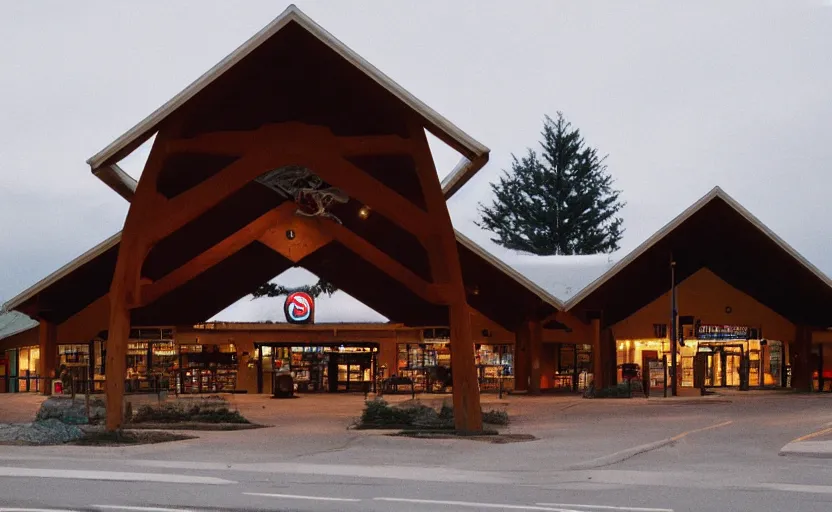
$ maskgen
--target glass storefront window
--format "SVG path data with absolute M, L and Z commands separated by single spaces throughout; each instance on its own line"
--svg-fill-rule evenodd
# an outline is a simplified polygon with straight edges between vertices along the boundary
M 40 351 L 39 347 L 26 347 L 18 349 L 18 392 L 37 391 L 39 388 L 38 369 L 40 357 Z
M 59 366 L 77 367 L 75 366 L 85 367 L 89 367 L 89 344 L 70 344 L 68 345 L 58 345 Z
M 178 366 L 178 356 L 174 342 L 165 342 L 163 343 L 156 343 L 151 345 L 152 361 L 151 373 L 161 375 L 167 375 L 175 371 Z
M 127 378 L 132 379 L 146 376 L 148 371 L 148 343 L 140 342 L 129 342 L 127 349 Z
M 697 354 L 705 354 L 706 367 L 705 382 L 707 386 L 739 386 L 739 366 L 742 358 L 747 357 L 750 363 L 748 373 L 750 386 L 779 386 L 782 372 L 782 342 L 769 339 L 764 346 L 760 340 L 753 340 L 724 338 L 726 339 L 685 339 L 685 346 L 678 346 L 679 385 L 683 387 L 694 387 L 694 367 Z M 617 364 L 619 368 L 619 382 L 621 379 L 620 370 L 621 364 L 632 363 L 639 365 L 643 374 L 646 361 L 653 358 L 660 359 L 667 355 L 669 365 L 672 358 L 669 339 L 651 339 L 617 340 Z

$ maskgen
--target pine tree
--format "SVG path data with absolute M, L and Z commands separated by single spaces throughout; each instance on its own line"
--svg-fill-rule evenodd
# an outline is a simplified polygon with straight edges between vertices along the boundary
M 612 188 L 613 181 L 604 162 L 607 157 L 599 157 L 597 150 L 586 145 L 577 128 L 573 128 L 559 111 L 556 119 L 545 116 L 540 154 L 531 149 L 520 159 L 512 155 L 511 173 L 504 171 L 498 182 L 490 184 L 495 197 L 490 207 L 479 204 L 481 218 L 477 225 L 496 234 L 492 241 L 507 248 L 539 255 L 562 255 L 607 253 L 618 249 L 623 232 L 622 219 L 616 215 L 624 205 L 619 199 L 621 192 Z
M 331 297 L 338 289 L 331 283 L 323 279 L 319 279 L 314 285 L 305 285 L 298 287 L 287 287 L 269 282 L 260 285 L 252 294 L 254 299 L 264 297 L 270 297 L 287 296 L 296 292 L 303 292 L 308 293 L 311 297 L 316 299 L 325 293 Z

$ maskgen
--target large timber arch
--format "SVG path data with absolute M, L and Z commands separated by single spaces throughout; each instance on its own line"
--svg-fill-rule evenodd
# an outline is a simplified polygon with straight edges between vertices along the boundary
M 451 327 L 455 427 L 470 431 L 482 429 L 469 312 L 456 240 L 445 201 L 487 158 L 488 151 L 385 77 L 292 7 L 254 38 L 162 108 L 89 161 L 93 171 L 131 200 L 120 243 L 109 294 L 110 312 L 107 360 L 107 429 L 121 427 L 125 351 L 131 325 L 173 324 L 206 320 L 203 311 L 190 309 L 177 302 L 183 291 L 202 294 L 209 309 L 225 306 L 253 287 L 290 266 L 302 266 L 326 278 L 389 318 L 427 325 L 443 321 Z M 440 184 L 426 136 L 426 128 L 461 153 L 464 162 L 444 185 Z M 135 188 L 121 175 L 116 163 L 155 133 L 156 137 L 141 178 Z M 312 195 L 294 194 L 275 186 L 272 179 L 281 168 L 310 170 L 315 182 Z M 310 212 L 308 196 L 316 200 Z

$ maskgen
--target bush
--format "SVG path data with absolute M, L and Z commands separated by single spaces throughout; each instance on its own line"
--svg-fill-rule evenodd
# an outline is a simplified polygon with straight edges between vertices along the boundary
M 453 414 L 453 407 L 444 402 L 438 413 L 434 408 L 418 403 L 409 403 L 397 406 L 391 406 L 385 401 L 380 398 L 366 402 L 364 411 L 357 425 L 361 428 L 410 428 L 414 427 L 429 429 L 454 429 Z M 495 425 L 507 425 L 509 421 L 507 412 L 493 410 L 483 412 L 483 422 Z
M 485 411 L 482 413 L 483 423 L 495 425 L 509 425 L 509 417 L 507 411 L 491 410 L 489 411 Z
M 226 405 L 205 403 L 185 405 L 180 403 L 168 403 L 160 406 L 144 405 L 140 407 L 131 420 L 135 423 L 177 423 L 186 422 L 209 423 L 248 423 L 250 422 L 237 411 L 230 411 Z
M 597 398 L 630 398 L 632 390 L 627 383 L 619 383 L 617 386 L 604 388 L 603 389 L 595 390 L 594 397 Z

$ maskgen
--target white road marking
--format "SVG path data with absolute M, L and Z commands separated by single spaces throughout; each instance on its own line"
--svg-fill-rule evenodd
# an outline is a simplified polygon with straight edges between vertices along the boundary
M 777 483 L 764 483 L 756 487 L 767 489 L 788 492 L 800 492 L 826 494 L 832 494 L 832 485 L 813 485 L 799 484 Z
M 611 510 L 627 512 L 674 512 L 672 509 L 658 508 L 628 507 L 614 506 L 596 505 L 574 504 L 543 503 L 537 503 L 537 505 L 558 507 L 581 508 L 581 509 L 585 508 L 593 511 L 598 510 Z
M 64 509 L 52 509 L 30 508 L 14 508 L 0 507 L 0 512 L 79 512 L 74 510 Z
M 552 512 L 587 512 L 578 510 L 555 507 L 547 507 L 536 505 L 516 505 L 493 503 L 433 500 L 380 497 L 375 497 L 374 501 L 396 502 L 435 505 L 444 505 L 462 507 L 468 507 L 482 509 L 486 509 L 490 508 L 508 510 L 528 510 Z
M 124 510 L 142 512 L 195 512 L 190 509 L 167 508 L 134 506 L 118 505 L 91 505 L 92 507 L 107 510 Z
M 79 470 L 9 467 L 0 467 L 0 477 L 32 477 L 88 480 L 123 481 L 153 482 L 162 483 L 219 485 L 238 483 L 236 482 L 213 477 L 191 476 L 175 474 L 159 473 L 141 473 L 109 471 Z
M 369 466 L 346 464 L 293 463 L 285 462 L 243 463 L 200 462 L 196 461 L 135 460 L 127 463 L 144 467 L 171 469 L 188 469 L 200 471 L 214 471 L 231 472 L 238 471 L 249 472 L 338 476 L 358 478 L 371 478 L 450 483 L 458 482 L 465 483 L 492 483 L 496 484 L 511 483 L 512 481 L 506 474 L 493 471 L 460 470 L 451 468 L 408 466 L 395 466 L 381 465 Z
M 284 494 L 262 493 L 256 493 L 246 492 L 241 494 L 252 496 L 270 497 L 290 499 L 303 500 L 333 501 L 346 502 L 360 502 L 362 499 L 352 498 L 340 498 L 334 497 L 312 496 L 300 495 Z

